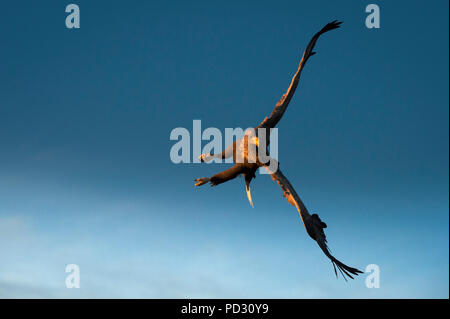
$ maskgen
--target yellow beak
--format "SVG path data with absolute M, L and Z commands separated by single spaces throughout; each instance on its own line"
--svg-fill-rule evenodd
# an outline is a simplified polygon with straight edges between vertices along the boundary
M 253 137 L 252 139 L 252 143 L 259 147 L 259 138 L 257 137 Z

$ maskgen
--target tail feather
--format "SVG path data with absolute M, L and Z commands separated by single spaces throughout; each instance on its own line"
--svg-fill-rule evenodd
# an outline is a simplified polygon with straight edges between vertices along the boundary
M 247 199 L 248 197 L 249 202 L 252 207 L 253 209 L 254 207 L 254 205 L 253 205 L 251 193 L 250 186 L 248 183 L 246 186 Z

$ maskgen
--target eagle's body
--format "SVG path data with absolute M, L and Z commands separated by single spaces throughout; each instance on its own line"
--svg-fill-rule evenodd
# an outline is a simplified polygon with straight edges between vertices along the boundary
M 345 275 L 353 279 L 352 275 L 357 275 L 362 272 L 355 268 L 350 267 L 344 264 L 331 255 L 327 246 L 327 241 L 323 229 L 328 226 L 321 220 L 317 214 L 310 214 L 293 187 L 281 171 L 277 162 L 273 159 L 270 161 L 275 161 L 277 165 L 275 170 L 265 161 L 260 160 L 258 149 L 259 147 L 264 148 L 265 154 L 268 154 L 267 147 L 269 145 L 271 129 L 275 127 L 285 112 L 289 103 L 293 96 L 298 84 L 301 72 L 306 63 L 311 56 L 315 54 L 313 50 L 317 40 L 324 33 L 337 28 L 342 22 L 334 21 L 329 23 L 313 36 L 306 49 L 303 55 L 297 70 L 287 91 L 276 105 L 273 111 L 269 117 L 264 119 L 261 123 L 252 130 L 247 131 L 243 138 L 234 142 L 220 154 L 202 154 L 200 157 L 201 161 L 208 161 L 214 158 L 221 158 L 223 159 L 233 157 L 235 165 L 224 171 L 209 177 L 197 178 L 195 186 L 199 186 L 209 182 L 212 187 L 235 178 L 243 174 L 246 184 L 247 195 L 251 205 L 253 206 L 250 191 L 250 182 L 255 176 L 256 170 L 260 167 L 265 167 L 269 172 L 273 180 L 279 184 L 283 192 L 283 195 L 298 211 L 309 236 L 316 241 L 325 254 L 332 262 L 336 273 L 336 265 L 345 279 Z

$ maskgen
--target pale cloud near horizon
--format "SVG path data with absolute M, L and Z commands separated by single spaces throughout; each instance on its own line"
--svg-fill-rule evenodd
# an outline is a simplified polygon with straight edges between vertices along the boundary
M 86 244 L 85 239 L 80 243 L 62 243 L 48 236 L 38 234 L 32 226 L 32 221 L 20 215 L 3 215 L 0 219 L 0 281 L 0 298 L 202 298 L 243 297 L 241 284 L 244 280 L 232 276 L 226 277 L 231 274 L 230 269 L 234 267 L 231 255 L 227 255 L 226 249 L 212 249 L 204 253 L 194 252 L 189 260 L 177 269 L 170 261 L 170 251 L 158 257 L 148 257 L 144 251 L 142 256 L 131 253 L 117 260 L 106 260 L 102 257 L 105 253 L 98 250 L 97 246 Z M 72 262 L 79 263 L 81 271 L 81 289 L 65 289 L 65 265 Z
M 218 247 L 211 244 L 204 250 L 193 249 L 189 258 L 179 265 L 171 261 L 173 252 L 169 251 L 157 256 L 147 256 L 144 251 L 141 256 L 133 253 L 127 254 L 121 258 L 105 260 L 104 255 L 96 246 L 84 243 L 61 243 L 52 238 L 37 233 L 29 219 L 20 215 L 9 215 L 0 217 L 0 259 L 4 262 L 0 263 L 0 298 L 247 298 L 249 290 L 247 276 L 258 276 L 258 271 L 242 269 L 242 262 L 245 262 L 245 257 L 230 251 L 225 247 Z M 299 287 L 291 291 L 278 287 L 273 287 L 272 293 L 263 292 L 260 297 L 281 297 L 281 296 L 326 298 L 329 287 L 316 286 L 306 290 Z M 65 265 L 72 262 L 79 263 L 81 272 L 81 289 L 65 289 Z
M 354 281 L 346 283 L 335 279 L 331 267 L 312 243 L 305 240 L 294 246 L 281 246 L 285 239 L 272 238 L 272 247 L 244 232 L 226 233 L 224 237 L 214 236 L 201 226 L 196 227 L 195 221 L 175 220 L 169 215 L 170 207 L 157 206 L 151 201 L 90 199 L 85 206 L 70 207 L 72 201 L 63 206 L 73 210 L 62 214 L 53 213 L 48 220 L 44 215 L 25 210 L 20 213 L 0 213 L 0 298 L 336 298 L 397 298 L 404 289 L 401 281 L 384 281 L 391 270 L 383 267 L 383 289 L 371 290 L 364 287 L 364 275 Z M 79 264 L 81 273 L 81 289 L 65 289 L 65 266 L 71 263 Z M 342 286 L 346 287 L 344 294 L 339 291 Z M 301 232 L 298 237 L 303 239 Z

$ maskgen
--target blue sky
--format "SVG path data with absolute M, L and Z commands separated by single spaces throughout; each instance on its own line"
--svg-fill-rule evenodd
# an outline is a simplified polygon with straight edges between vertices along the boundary
M 165 2 L 77 1 L 82 13 L 80 30 L 65 29 L 65 3 L 58 1 L 7 1 L 1 9 L 0 100 L 0 297 L 97 298 L 101 297 L 140 298 L 258 297 L 277 298 L 448 298 L 449 268 L 449 185 L 448 1 L 380 1 L 381 29 L 365 28 L 365 6 L 371 2 L 291 1 L 225 1 Z M 307 235 L 295 209 L 287 203 L 277 185 L 267 176 L 257 176 L 252 187 L 254 210 L 247 203 L 242 178 L 216 187 L 194 188 L 192 180 L 225 169 L 228 165 L 173 164 L 169 159 L 171 129 L 178 127 L 191 128 L 193 119 L 201 119 L 203 127 L 247 127 L 256 125 L 268 114 L 287 87 L 308 41 L 324 24 L 336 18 L 345 21 L 340 30 L 323 35 L 303 73 L 301 83 L 279 127 L 279 157 L 283 171 L 311 211 L 318 213 L 328 225 L 327 234 L 332 252 L 344 262 L 362 269 L 373 263 L 380 266 L 380 289 L 367 289 L 364 275 L 352 282 L 336 280 L 330 262 Z M 65 289 L 66 264 L 79 264 L 81 273 L 81 289 Z

